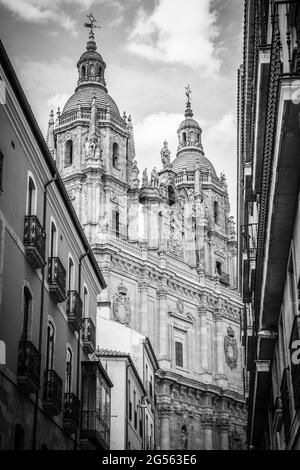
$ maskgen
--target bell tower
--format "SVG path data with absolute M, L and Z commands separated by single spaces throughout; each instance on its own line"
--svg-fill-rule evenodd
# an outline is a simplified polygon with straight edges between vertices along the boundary
M 127 117 L 125 111 L 122 117 L 115 102 L 108 93 L 105 77 L 106 63 L 97 49 L 94 32 L 96 20 L 92 15 L 88 15 L 89 22 L 84 25 L 90 29 L 86 49 L 77 61 L 78 79 L 74 94 L 69 98 L 62 111 L 58 109 L 55 122 L 51 111 L 48 129 L 48 145 L 53 156 L 90 243 L 96 243 L 103 231 L 111 232 L 116 237 L 127 238 L 127 190 L 139 185 L 138 170 L 136 165 L 132 122 L 131 117 Z

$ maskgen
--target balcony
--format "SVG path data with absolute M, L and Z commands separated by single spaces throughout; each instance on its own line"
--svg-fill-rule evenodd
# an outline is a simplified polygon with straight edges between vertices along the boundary
M 104 449 L 109 449 L 110 437 L 110 429 L 108 425 L 105 421 L 101 416 L 99 412 L 95 411 L 83 411 L 81 417 L 81 422 L 80 439 L 85 439 L 92 442 L 97 448 Z
M 79 427 L 80 409 L 80 402 L 76 395 L 72 393 L 64 393 L 64 404 L 63 421 L 63 425 L 64 429 L 70 433 L 74 433 Z
M 86 353 L 86 354 L 90 354 L 94 352 L 95 350 L 95 326 L 91 318 L 84 318 L 82 324 L 82 336 L 83 348 Z
M 295 364 L 291 359 L 291 373 L 293 390 L 295 407 L 297 411 L 300 407 L 300 364 Z M 293 346 L 294 341 L 300 340 L 300 315 L 295 316 L 291 334 L 289 348 L 290 346 L 290 352 L 291 356 L 296 350 Z
M 45 258 L 45 247 L 46 235 L 42 226 L 36 216 L 32 215 L 30 216 L 25 216 L 24 229 L 24 241 L 25 251 L 26 255 L 32 267 L 36 269 L 44 267 L 46 263 Z
M 66 272 L 59 258 L 57 257 L 53 257 L 48 259 L 48 281 L 50 293 L 56 303 L 63 302 L 66 298 Z
M 21 340 L 19 343 L 18 358 L 17 377 L 17 381 L 20 388 L 27 394 L 34 393 L 38 391 L 40 387 L 40 374 L 41 356 L 39 352 L 32 343 L 31 341 Z
M 249 224 L 241 226 L 241 239 L 242 251 L 247 254 L 247 258 L 250 262 L 250 260 L 255 260 L 256 258 L 257 247 L 258 229 L 258 225 L 257 223 L 255 224 Z
M 53 370 L 45 370 L 44 382 L 43 401 L 43 406 L 46 413 L 50 416 L 56 416 L 61 413 L 62 409 L 62 386 L 63 382 L 57 373 Z
M 82 323 L 82 302 L 79 295 L 77 291 L 73 290 L 69 290 L 67 294 L 67 311 L 68 321 L 69 325 L 73 331 L 78 331 L 81 329 Z

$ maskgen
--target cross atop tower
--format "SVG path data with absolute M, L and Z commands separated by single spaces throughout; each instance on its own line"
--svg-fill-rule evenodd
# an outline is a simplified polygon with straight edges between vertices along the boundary
M 94 38 L 94 28 L 100 28 L 102 27 L 95 24 L 97 21 L 92 13 L 88 14 L 90 15 L 86 15 L 89 20 L 89 23 L 84 23 L 84 27 L 90 28 L 90 37 Z
M 185 87 L 187 99 L 188 99 L 188 103 L 190 103 L 191 99 L 191 94 L 192 92 L 190 88 L 189 83 L 187 87 Z

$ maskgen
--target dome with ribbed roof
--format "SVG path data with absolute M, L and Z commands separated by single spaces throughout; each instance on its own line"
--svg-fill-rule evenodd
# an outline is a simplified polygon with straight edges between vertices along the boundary
M 90 108 L 93 95 L 95 95 L 96 99 L 96 105 L 98 109 L 106 110 L 108 104 L 110 107 L 110 111 L 120 116 L 119 110 L 115 102 L 109 94 L 103 88 L 95 86 L 90 85 L 90 86 L 81 87 L 71 96 L 65 105 L 63 109 L 63 114 L 69 113 L 77 110 L 79 103 L 82 108 Z
M 188 172 L 195 172 L 196 162 L 199 162 L 200 170 L 204 171 L 210 170 L 215 176 L 216 174 L 215 169 L 210 161 L 202 154 L 197 151 L 190 150 L 183 153 L 176 157 L 172 164 L 172 168 L 176 173 L 180 173 L 185 170 Z

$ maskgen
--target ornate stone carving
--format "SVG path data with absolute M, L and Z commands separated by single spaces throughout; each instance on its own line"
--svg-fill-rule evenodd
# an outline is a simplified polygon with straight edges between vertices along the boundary
M 238 351 L 237 341 L 235 340 L 233 328 L 229 326 L 227 329 L 227 334 L 224 339 L 224 349 L 226 362 L 230 368 L 232 370 L 237 367 Z
M 130 316 L 130 300 L 127 294 L 127 287 L 121 282 L 118 286 L 118 292 L 113 297 L 112 307 L 114 319 L 122 324 L 127 325 L 129 324 Z

